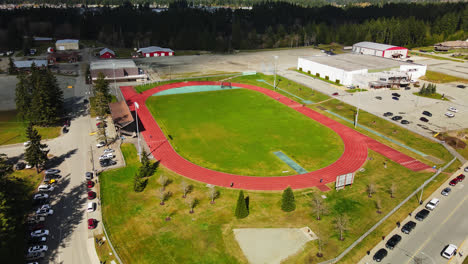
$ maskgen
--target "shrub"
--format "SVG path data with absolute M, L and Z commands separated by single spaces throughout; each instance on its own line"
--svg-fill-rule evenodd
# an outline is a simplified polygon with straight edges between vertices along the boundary
M 320 77 L 320 74 L 318 73 L 315 74 L 317 75 L 315 76 Z
M 294 195 L 292 189 L 289 187 L 285 189 L 282 196 L 282 200 L 281 209 L 286 212 L 290 212 L 295 210 L 296 208 Z
M 235 216 L 240 219 L 243 218 L 247 217 L 249 213 L 247 207 L 246 201 L 244 197 L 243 191 L 241 190 L 239 194 L 239 195 L 235 212 Z
M 335 82 L 335 83 L 340 84 L 340 80 L 337 79 Z
M 325 76 L 325 80 L 329 80 L 329 76 Z
M 301 71 L 302 73 L 303 70 L 301 66 L 299 69 L 299 71 Z

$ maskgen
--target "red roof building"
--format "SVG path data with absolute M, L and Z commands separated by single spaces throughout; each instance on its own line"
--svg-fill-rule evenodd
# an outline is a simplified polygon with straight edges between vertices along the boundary
M 149 46 L 151 47 L 141 48 L 136 52 L 141 55 L 139 56 L 148 57 L 168 56 L 172 56 L 174 55 L 174 51 L 168 48 L 163 48 L 155 46 Z
M 381 57 L 390 58 L 406 58 L 408 54 L 408 50 L 407 48 L 390 45 L 371 42 L 360 42 L 353 45 L 352 51 L 359 54 L 370 55 Z
M 102 59 L 109 59 L 114 58 L 116 57 L 115 52 L 107 48 L 102 49 L 99 53 L 99 57 Z

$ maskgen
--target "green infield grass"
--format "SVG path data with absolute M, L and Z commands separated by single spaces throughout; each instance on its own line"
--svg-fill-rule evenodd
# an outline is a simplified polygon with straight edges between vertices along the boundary
M 339 136 L 330 129 L 258 92 L 245 89 L 232 89 L 234 90 L 195 93 L 160 96 L 153 96 L 147 100 L 147 105 L 155 118 L 164 131 L 178 153 L 195 164 L 215 170 L 242 175 L 259 176 L 277 176 L 298 174 L 272 153 L 276 151 L 282 151 L 307 171 L 313 171 L 331 164 L 341 156 L 344 150 L 343 143 Z

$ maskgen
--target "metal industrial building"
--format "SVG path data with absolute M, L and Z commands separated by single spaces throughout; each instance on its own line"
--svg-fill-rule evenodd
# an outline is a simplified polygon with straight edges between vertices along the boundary
M 392 84 L 396 78 L 400 81 L 406 80 L 406 82 L 417 79 L 425 74 L 427 66 L 392 59 L 373 56 L 354 54 L 353 53 L 330 56 L 314 56 L 303 58 L 298 58 L 298 64 L 297 69 L 304 72 L 344 85 L 357 85 L 361 87 L 368 87 L 372 81 L 380 81 Z
M 104 74 L 106 80 L 117 81 L 132 81 L 143 80 L 147 77 L 142 70 L 138 68 L 133 60 L 127 59 L 120 60 L 114 59 L 110 59 L 108 60 L 103 60 L 91 62 L 90 66 L 91 80 L 95 81 L 100 73 Z
M 360 42 L 353 45 L 352 50 L 353 52 L 358 54 L 369 55 L 388 58 L 406 58 L 408 54 L 408 50 L 407 48 L 390 45 L 371 42 Z
M 32 67 L 33 63 L 37 68 L 45 67 L 43 68 L 48 67 L 48 61 L 46 60 L 24 60 L 22 61 L 15 61 L 13 62 L 16 69 L 17 68 L 19 70 L 28 70 Z
M 79 50 L 79 40 L 73 39 L 65 39 L 61 40 L 57 40 L 55 46 L 56 44 L 56 48 L 58 51 L 69 50 Z
M 141 48 L 136 52 L 141 56 L 146 57 L 170 56 L 172 56 L 174 55 L 174 51 L 168 48 L 163 48 L 156 46 L 149 46 L 151 47 Z

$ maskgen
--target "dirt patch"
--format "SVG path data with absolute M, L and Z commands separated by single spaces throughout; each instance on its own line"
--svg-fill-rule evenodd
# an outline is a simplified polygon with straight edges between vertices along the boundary
M 456 149 L 465 149 L 466 147 L 466 143 L 461 139 L 457 137 L 447 135 L 443 134 L 439 134 L 437 137 L 438 139 L 446 142 L 447 144 Z M 463 136 L 464 138 L 464 135 Z

